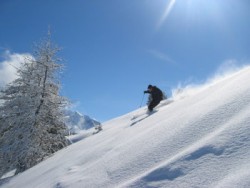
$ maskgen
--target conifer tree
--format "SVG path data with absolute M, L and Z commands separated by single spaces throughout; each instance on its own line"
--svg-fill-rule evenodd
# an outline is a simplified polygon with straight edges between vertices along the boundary
M 48 156 L 68 145 L 68 142 L 65 137 L 66 127 L 63 121 L 63 110 L 68 101 L 59 94 L 60 86 L 59 78 L 62 68 L 62 64 L 60 64 L 60 59 L 56 57 L 59 50 L 51 41 L 49 34 L 47 39 L 43 40 L 40 44 L 36 46 L 33 59 L 29 58 L 22 64 L 21 68 L 17 70 L 18 78 L 6 86 L 2 91 L 0 95 L 0 100 L 5 101 L 0 108 L 0 177 L 5 173 L 16 168 L 16 174 L 25 170 L 35 165 Z

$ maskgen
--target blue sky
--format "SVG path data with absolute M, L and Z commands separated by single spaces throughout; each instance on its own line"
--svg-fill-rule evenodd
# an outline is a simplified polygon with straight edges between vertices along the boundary
M 0 64 L 0 79 L 3 79 L 3 63 L 6 59 L 6 54 L 13 55 L 18 55 L 26 53 L 32 53 L 32 46 L 47 34 L 48 25 L 51 29 L 53 41 L 63 48 L 59 55 L 65 60 L 66 68 L 62 77 L 62 94 L 68 97 L 75 105 L 75 109 L 101 121 L 105 121 L 131 111 L 139 107 L 144 91 L 148 84 L 156 85 L 170 96 L 171 90 L 179 84 L 198 83 L 207 79 L 225 62 L 233 60 L 239 64 L 244 64 L 250 61 L 250 0 L 104 0 L 59 0 L 11 0 L 0 0 Z

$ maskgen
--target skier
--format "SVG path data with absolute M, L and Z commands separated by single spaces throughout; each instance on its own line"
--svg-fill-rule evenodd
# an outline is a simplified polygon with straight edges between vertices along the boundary
M 162 99 L 163 101 L 163 92 L 158 88 L 156 86 L 148 85 L 148 90 L 144 91 L 144 95 L 146 93 L 150 94 L 149 98 L 148 109 L 149 112 L 152 112 L 154 107 L 155 107 L 159 104 Z

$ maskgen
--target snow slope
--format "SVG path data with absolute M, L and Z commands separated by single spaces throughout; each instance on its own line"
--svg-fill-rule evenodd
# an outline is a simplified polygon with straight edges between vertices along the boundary
M 107 122 L 103 124 L 104 130 L 96 135 L 92 135 L 60 151 L 53 156 L 29 170 L 15 177 L 2 186 L 8 188 L 12 187 L 41 188 L 62 188 L 71 187 L 75 188 L 114 187 L 161 187 L 176 188 L 209 187 L 213 188 L 250 187 L 250 88 L 250 68 L 247 67 L 239 71 L 197 88 L 188 88 L 169 101 L 163 101 L 157 109 L 157 112 L 131 126 L 131 117 L 135 121 L 144 116 L 145 107 Z

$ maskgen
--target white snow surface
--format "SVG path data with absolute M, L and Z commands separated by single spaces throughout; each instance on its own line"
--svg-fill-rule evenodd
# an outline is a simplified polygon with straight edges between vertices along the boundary
M 156 112 L 130 127 L 131 123 L 145 116 L 146 107 L 137 110 L 104 123 L 103 129 L 100 133 L 86 137 L 82 140 L 58 152 L 53 156 L 32 168 L 16 176 L 2 186 L 6 188 L 66 188 L 70 187 L 77 188 L 134 187 L 140 187 L 195 188 L 232 188 L 237 187 L 241 188 L 250 187 L 250 71 L 250 67 L 246 67 L 241 70 L 198 87 L 188 87 L 171 99 L 164 101 L 156 108 Z

